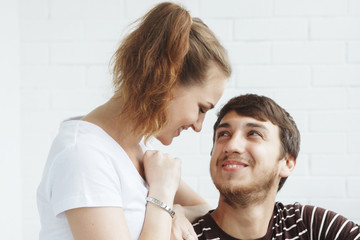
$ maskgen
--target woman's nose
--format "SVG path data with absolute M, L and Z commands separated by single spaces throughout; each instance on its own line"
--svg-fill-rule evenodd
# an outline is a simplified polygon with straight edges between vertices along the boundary
M 197 121 L 193 124 L 192 125 L 192 129 L 196 132 L 200 132 L 202 128 L 203 120 L 204 122 L 204 117 L 202 117 L 200 116 Z

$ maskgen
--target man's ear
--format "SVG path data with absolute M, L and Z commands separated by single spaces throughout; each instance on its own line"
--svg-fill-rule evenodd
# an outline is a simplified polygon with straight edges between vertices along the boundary
M 281 159 L 280 168 L 279 176 L 283 178 L 283 177 L 287 177 L 290 176 L 294 169 L 296 164 L 296 158 L 287 154 L 286 155 L 282 161 Z

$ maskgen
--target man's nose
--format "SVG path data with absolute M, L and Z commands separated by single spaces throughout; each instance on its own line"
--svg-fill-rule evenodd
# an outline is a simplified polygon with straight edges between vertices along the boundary
M 227 142 L 224 147 L 223 151 L 228 154 L 235 153 L 239 153 L 239 154 L 244 152 L 245 150 L 246 141 L 241 136 L 234 134 L 233 134 L 229 140 Z

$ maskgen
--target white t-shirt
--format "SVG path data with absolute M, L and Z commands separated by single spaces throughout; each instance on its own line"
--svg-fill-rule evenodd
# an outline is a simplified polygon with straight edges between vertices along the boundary
M 105 206 L 122 207 L 132 239 L 138 239 L 144 222 L 146 203 L 145 199 L 148 193 L 148 186 L 138 172 L 126 153 L 117 142 L 102 129 L 96 125 L 76 118 L 65 121 L 61 124 L 59 132 L 52 145 L 37 194 L 37 200 L 41 223 L 40 240 L 72 240 L 73 237 L 64 212 L 70 209 L 82 207 L 100 207 Z M 146 146 L 142 143 L 143 152 L 147 150 Z

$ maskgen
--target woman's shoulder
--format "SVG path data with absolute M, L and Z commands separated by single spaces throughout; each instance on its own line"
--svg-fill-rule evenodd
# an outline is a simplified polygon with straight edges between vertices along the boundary
M 58 134 L 53 141 L 48 156 L 48 163 L 51 165 L 55 164 L 76 165 L 86 163 L 86 165 L 93 163 L 94 165 L 107 163 L 113 166 L 112 162 L 120 158 L 125 158 L 126 154 L 118 143 L 113 140 L 109 135 L 98 126 L 89 122 L 81 120 L 82 119 L 78 117 L 65 120 L 61 123 Z
M 79 148 L 92 149 L 100 149 L 105 152 L 107 149 L 116 147 L 116 148 L 120 147 L 102 128 L 95 124 L 87 121 L 82 120 L 81 117 L 76 117 L 64 120 L 60 125 L 58 133 L 53 142 L 53 146 L 65 149 L 75 149 Z

